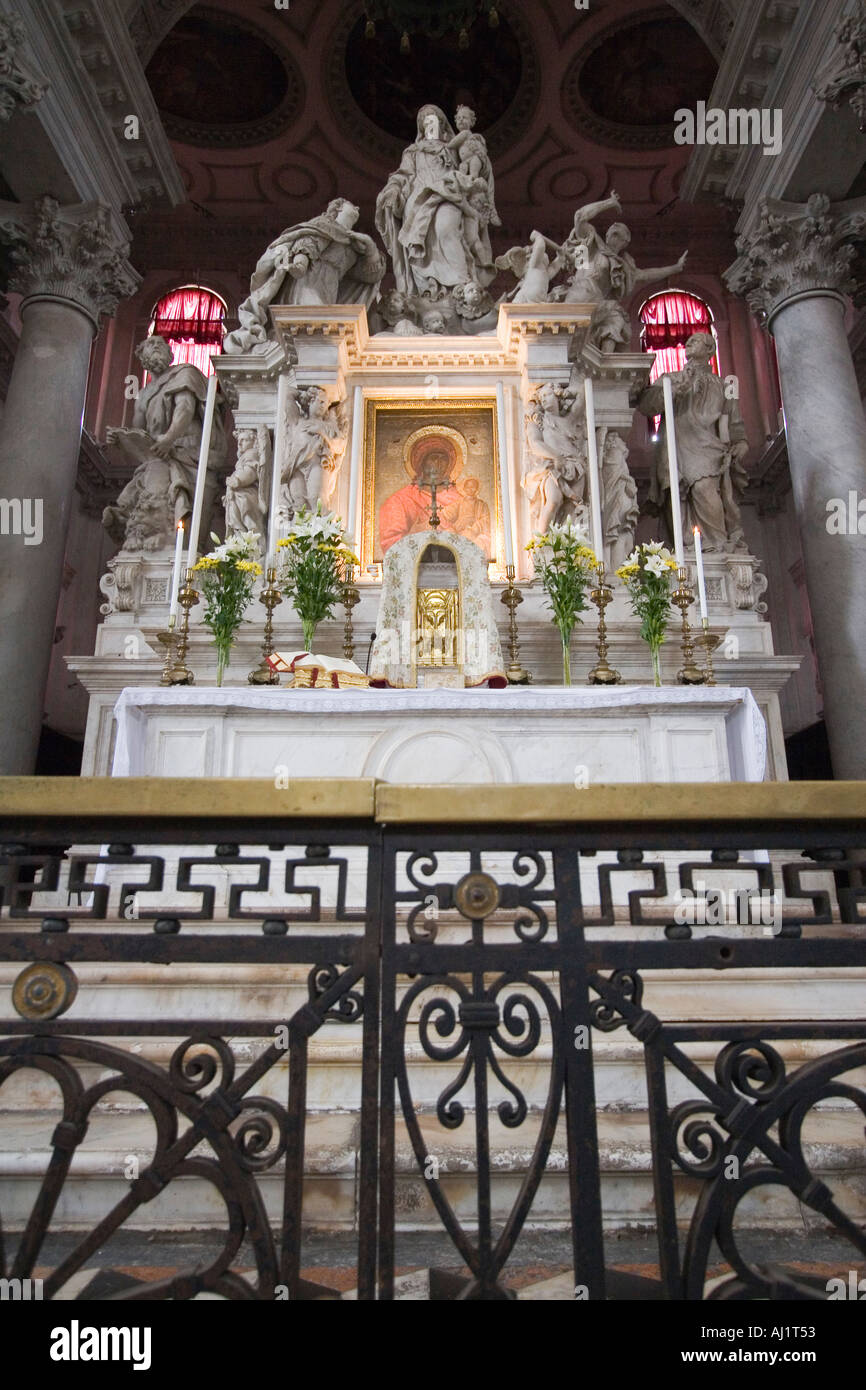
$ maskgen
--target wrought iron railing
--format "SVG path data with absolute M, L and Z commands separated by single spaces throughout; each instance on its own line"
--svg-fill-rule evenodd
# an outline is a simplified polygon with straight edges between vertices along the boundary
M 740 1245 L 751 1204 L 781 1190 L 846 1242 L 853 1262 L 866 1256 L 863 1211 L 855 1208 L 866 1164 L 866 1016 L 763 1015 L 755 979 L 866 979 L 866 795 L 861 784 L 568 787 L 408 787 L 360 782 L 290 782 L 7 779 L 0 787 L 0 958 L 15 981 L 0 1040 L 0 1094 L 17 1085 L 18 1102 L 0 1114 L 0 1154 L 18 1148 L 28 1094 L 57 1088 L 45 1165 L 3 1215 L 6 1279 L 27 1279 L 42 1270 L 44 1298 L 54 1297 L 125 1227 L 159 1226 L 157 1201 L 174 1186 L 211 1188 L 225 1206 L 224 1239 L 208 1264 L 178 1265 L 160 1280 L 127 1281 L 116 1298 L 189 1298 L 205 1290 L 234 1299 L 313 1298 L 329 1294 L 304 1277 L 304 1241 L 322 1213 L 310 1210 L 308 1093 L 318 1040 L 338 1027 L 360 1043 L 350 1222 L 358 1299 L 394 1297 L 395 1247 L 409 1189 L 454 1245 L 453 1271 L 440 1287 L 459 1298 L 510 1298 L 508 1262 L 530 1222 L 542 1183 L 559 1180 L 577 1297 L 826 1298 L 826 1280 L 767 1264 Z M 605 1188 L 598 1119 L 619 1097 L 598 1095 L 598 1064 L 613 1033 L 627 1035 L 643 1068 L 643 1101 L 654 1209 L 656 1287 L 613 1271 L 604 1256 Z M 153 965 L 170 988 L 172 972 L 196 966 L 270 967 L 292 1003 L 282 1014 L 250 1008 L 225 1017 L 193 1017 L 158 1004 L 122 1017 L 97 1009 L 78 979 L 97 963 L 122 971 Z M 118 1092 L 153 1122 L 149 1150 L 111 1190 L 107 1211 L 87 1229 L 66 1232 L 64 1191 L 80 1172 L 91 1123 Z M 660 1012 L 671 971 L 688 1001 L 715 971 L 751 982 L 742 1017 Z M 835 1148 L 813 1137 L 833 1120 L 855 1137 Z M 465 1139 L 458 1160 L 442 1160 L 451 1138 Z M 550 1155 L 565 1152 L 562 1176 Z M 174 1039 L 166 1057 L 154 1044 Z

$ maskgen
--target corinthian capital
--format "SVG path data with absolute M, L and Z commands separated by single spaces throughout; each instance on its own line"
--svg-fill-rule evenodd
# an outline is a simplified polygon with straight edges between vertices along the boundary
M 766 200 L 761 206 L 760 220 L 755 230 L 737 239 L 738 260 L 722 276 L 731 292 L 745 297 L 753 311 L 763 319 L 770 320 L 783 303 L 795 296 L 832 291 L 842 294 L 850 293 L 856 286 L 851 274 L 851 263 L 856 252 L 852 242 L 866 238 L 866 200 L 860 199 L 832 206 L 825 194 L 813 194 L 805 205 Z
M 0 18 L 0 121 L 9 120 L 17 105 L 29 106 L 41 99 L 47 88 L 20 58 L 18 51 L 25 43 L 25 29 L 18 16 L 2 14 Z
M 818 99 L 838 109 L 847 94 L 850 105 L 857 115 L 861 132 L 866 131 L 866 4 L 860 0 L 858 13 L 847 17 L 838 28 L 836 34 L 836 49 L 831 62 L 813 87 Z
M 130 245 L 113 226 L 108 208 L 94 203 L 62 208 L 55 199 L 46 196 L 36 200 L 29 209 L 9 204 L 0 205 L 0 237 L 12 244 L 11 258 L 14 267 L 8 287 L 26 297 L 49 297 L 70 300 L 90 316 L 97 326 L 100 314 L 114 315 L 119 299 L 134 293 L 141 279 L 126 260 Z

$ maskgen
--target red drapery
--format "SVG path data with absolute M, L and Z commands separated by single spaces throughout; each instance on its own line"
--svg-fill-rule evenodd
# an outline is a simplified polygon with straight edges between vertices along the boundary
M 652 296 L 641 308 L 642 342 L 645 352 L 657 352 L 650 378 L 651 383 L 663 374 L 679 371 L 686 361 L 684 344 L 692 334 L 703 331 L 713 334 L 712 317 L 708 306 L 696 296 L 681 291 L 670 291 Z M 712 371 L 720 375 L 717 351 L 711 362 Z M 656 417 L 652 425 L 653 431 L 657 433 L 660 417 Z
M 154 308 L 152 332 L 163 336 L 171 345 L 174 362 L 192 362 L 207 376 L 212 372 L 210 357 L 221 349 L 224 330 L 225 305 L 221 298 L 211 291 L 197 286 L 186 286 L 173 291 L 161 299 Z

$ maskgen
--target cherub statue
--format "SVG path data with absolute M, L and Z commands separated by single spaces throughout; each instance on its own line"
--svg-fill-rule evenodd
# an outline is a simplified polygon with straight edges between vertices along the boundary
M 387 327 L 379 331 L 405 336 L 421 334 L 422 328 L 415 320 L 413 307 L 408 297 L 400 291 L 394 289 L 380 299 L 377 310 Z
M 271 472 L 271 457 L 270 434 L 265 426 L 261 425 L 256 428 L 243 428 L 235 431 L 238 448 L 237 462 L 232 473 L 226 480 L 224 502 L 227 534 L 252 531 L 265 535 Z
M 104 511 L 103 524 L 113 539 L 129 550 L 157 550 L 171 543 L 175 524 L 191 511 L 201 444 L 207 391 L 207 380 L 197 367 L 188 363 L 173 364 L 171 346 L 159 335 L 150 335 L 137 346 L 136 355 L 152 378 L 136 399 L 131 428 L 109 428 L 106 433 L 106 443 L 118 445 L 137 465 L 132 477 L 113 504 Z M 218 409 L 214 417 L 207 467 L 203 519 L 207 523 L 217 490 L 216 474 L 225 456 L 226 444 L 221 415 Z
M 441 310 L 437 308 L 432 308 L 423 314 L 422 323 L 422 332 L 426 335 L 447 335 L 447 327 L 445 317 Z
M 471 281 L 455 288 L 452 294 L 453 306 L 464 331 L 472 334 L 482 332 L 495 326 L 496 312 L 490 293 Z
M 468 189 L 467 198 L 470 214 L 465 226 L 465 234 L 470 252 L 482 266 L 490 266 L 489 239 L 486 244 L 482 238 L 482 228 L 501 225 L 494 201 L 494 188 L 492 167 L 484 137 L 474 130 L 476 113 L 466 105 L 460 105 L 455 114 L 456 135 L 449 143 L 449 148 L 457 154 L 459 168 Z
M 520 280 L 516 290 L 505 299 L 513 303 L 546 303 L 550 297 L 550 284 L 565 264 L 561 249 L 536 229 L 530 233 L 530 245 L 526 247 L 513 247 L 506 253 L 496 258 L 495 265 L 498 270 L 509 270 Z
M 344 401 L 331 405 L 325 390 L 317 385 L 300 391 L 296 386 L 287 395 L 285 419 L 277 424 L 285 433 L 285 449 L 282 456 L 281 482 L 285 495 L 286 511 L 292 514 L 303 506 L 314 511 L 320 499 L 324 510 L 328 510 L 347 442 L 347 423 Z
M 603 240 L 592 224 L 595 218 L 608 211 L 622 212 L 618 195 L 613 191 L 608 199 L 583 206 L 575 214 L 573 228 L 561 249 L 566 265 L 573 271 L 564 296 L 566 303 L 595 303 L 606 300 L 622 300 L 630 297 L 636 287 L 651 284 L 683 270 L 688 253 L 684 252 L 676 265 L 640 270 L 625 249 L 631 241 L 631 233 L 623 223 L 612 223 Z
M 552 522 L 562 523 L 569 516 L 582 525 L 587 522 L 586 472 L 587 458 L 584 390 L 565 389 L 548 382 L 537 388 L 525 418 L 525 435 L 529 464 L 521 483 L 530 503 L 533 532 L 544 534 Z

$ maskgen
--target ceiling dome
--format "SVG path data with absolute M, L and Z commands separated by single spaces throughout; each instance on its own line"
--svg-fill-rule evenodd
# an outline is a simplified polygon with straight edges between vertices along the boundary
M 197 146 L 246 146 L 264 142 L 283 130 L 299 112 L 303 101 L 303 83 L 292 58 L 278 50 L 268 34 L 239 16 L 197 5 L 168 32 L 148 64 L 146 74 L 169 136 Z
M 571 63 L 563 88 L 563 106 L 572 123 L 605 142 L 639 148 L 671 144 L 676 111 L 682 108 L 694 109 L 698 101 L 708 99 L 717 73 L 717 62 L 695 30 L 686 20 L 671 16 L 669 12 L 657 12 L 629 25 L 618 24 L 602 33 Z

